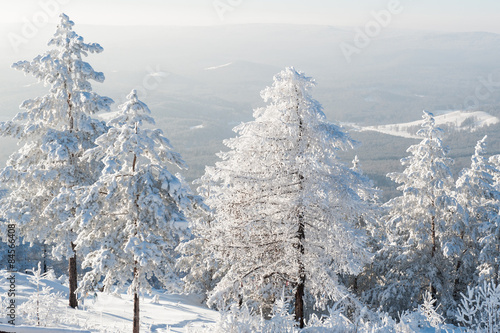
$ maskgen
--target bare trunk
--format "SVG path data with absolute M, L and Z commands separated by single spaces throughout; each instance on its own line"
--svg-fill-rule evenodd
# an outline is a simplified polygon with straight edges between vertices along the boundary
M 304 256 L 304 247 L 303 242 L 305 238 L 304 221 L 303 214 L 299 212 L 299 228 L 297 233 L 298 243 L 299 261 L 298 259 L 299 267 L 299 281 L 296 289 L 295 298 L 295 319 L 299 324 L 299 328 L 303 329 L 304 325 L 304 301 L 305 279 L 305 270 L 304 265 L 302 260 Z
M 77 286 L 77 257 L 75 248 L 75 244 L 71 241 L 71 245 L 73 252 L 73 256 L 69 260 L 68 268 L 69 282 L 69 306 L 73 308 L 77 308 L 78 304 L 76 292 Z M 72 95 L 68 91 L 67 101 L 68 107 L 69 129 L 70 133 L 72 133 L 74 129 L 74 120 L 72 108 Z M 71 158 L 69 163 L 73 166 L 76 165 L 75 160 L 75 156 L 71 153 Z
M 75 246 L 72 242 L 71 245 L 74 253 L 73 257 L 69 258 L 69 264 L 68 268 L 69 274 L 69 306 L 73 308 L 77 308 L 78 304 L 76 292 L 77 286 L 77 257 L 76 253 Z
M 453 298 L 458 301 L 460 297 L 459 290 L 459 285 L 461 281 L 460 278 L 459 271 L 461 267 L 463 262 L 463 258 L 466 253 L 468 249 L 465 249 L 461 254 L 458 259 L 457 262 L 455 269 L 455 273 L 456 277 L 454 281 L 453 292 Z M 462 230 L 460 237 L 461 240 L 463 241 L 465 234 L 464 230 L 463 232 Z
M 460 297 L 459 292 L 460 277 L 459 276 L 459 269 L 461 268 L 462 262 L 462 258 L 458 259 L 455 269 L 456 277 L 454 281 L 453 293 L 453 297 L 455 300 L 459 300 Z
M 300 281 L 296 289 L 295 298 L 295 319 L 299 324 L 299 328 L 304 328 L 304 301 L 305 279 L 305 275 L 303 271 L 303 265 L 301 265 L 301 268 L 302 272 L 300 277 Z
M 431 233 L 432 245 L 431 254 L 431 258 L 434 258 L 436 250 L 436 239 L 435 222 L 435 216 L 432 216 L 431 221 Z
M 297 237 L 298 262 L 299 268 L 298 276 L 299 280 L 296 288 L 295 297 L 295 319 L 299 324 L 299 328 L 304 328 L 304 302 L 305 280 L 306 278 L 303 260 L 305 251 L 304 250 L 305 231 L 304 214 L 302 204 L 301 202 L 298 207 L 298 228 L 296 237 Z M 296 111 L 299 123 L 299 136 L 298 141 L 299 155 L 304 153 L 302 133 L 304 132 L 303 123 L 299 110 L 299 100 L 297 97 Z M 303 187 L 304 177 L 299 170 L 299 195 L 301 195 L 304 189 Z M 295 89 L 297 95 L 300 93 Z
M 358 294 L 358 276 L 355 276 L 353 282 L 353 286 L 352 286 L 354 294 Z
M 138 290 L 139 292 L 138 283 L 139 279 L 138 275 L 139 273 L 137 267 L 137 259 L 134 262 L 134 272 L 133 270 L 134 279 L 133 283 L 136 282 L 134 297 L 134 303 L 133 326 L 133 333 L 139 333 L 140 329 L 140 320 L 139 303 Z M 137 160 L 137 156 L 138 155 L 134 154 L 132 168 L 132 172 L 135 173 Z M 134 202 L 136 207 L 137 211 L 139 211 L 138 200 L 140 195 L 137 195 Z M 134 222 L 135 229 L 134 236 L 137 236 L 137 219 Z M 135 125 L 135 132 L 137 135 L 138 129 L 137 122 Z
M 436 242 L 436 229 L 435 222 L 435 218 L 434 214 L 431 218 L 431 238 L 432 242 L 431 255 L 431 259 L 433 262 L 432 261 L 431 265 L 435 265 L 433 258 L 435 257 L 436 249 L 437 249 Z M 434 299 L 436 299 L 436 296 L 437 292 L 434 285 L 432 281 L 430 281 L 429 287 L 429 291 Z M 433 207 L 435 206 L 433 202 Z
M 295 296 L 295 318 L 296 320 L 299 324 L 299 328 L 304 328 L 304 304 L 303 300 L 304 296 L 304 283 L 303 281 L 298 285 L 297 290 Z
M 134 295 L 134 300 L 133 321 L 133 333 L 139 333 L 140 327 L 140 323 L 139 300 L 137 286 Z M 135 262 L 134 273 L 134 280 L 138 279 L 137 262 Z
M 43 260 L 42 271 L 44 274 L 47 273 L 47 255 L 46 244 L 44 244 L 43 247 Z
M 133 333 L 139 333 L 140 329 L 140 323 L 139 304 L 139 299 L 137 291 L 135 294 L 134 292 L 134 307 L 133 326 Z

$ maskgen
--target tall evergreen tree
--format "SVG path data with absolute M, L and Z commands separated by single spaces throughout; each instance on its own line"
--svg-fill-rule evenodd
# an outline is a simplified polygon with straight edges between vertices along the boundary
M 185 164 L 178 153 L 173 151 L 168 139 L 163 136 L 161 130 L 144 128 L 143 125 L 155 124 L 147 105 L 138 100 L 135 90 L 128 95 L 128 99 L 114 119 L 107 122 L 111 129 L 96 140 L 97 147 L 86 152 L 84 158 L 90 160 L 103 160 L 104 168 L 98 180 L 90 186 L 76 190 L 79 204 L 76 217 L 73 222 L 73 229 L 78 230 L 77 249 L 90 249 L 83 261 L 83 268 L 91 268 L 84 276 L 81 289 L 91 289 L 104 277 L 103 284 L 106 291 L 125 285 L 131 280 L 128 292 L 134 295 L 134 309 L 133 332 L 139 332 L 139 293 L 143 290 L 150 290 L 150 283 L 153 276 L 167 286 L 172 282 L 176 255 L 173 250 L 186 235 L 186 214 L 195 214 L 198 207 L 202 206 L 201 199 L 191 194 L 188 186 L 177 176 L 172 175 L 165 166 L 169 164 L 184 168 Z
M 498 248 L 499 244 L 495 244 L 495 237 L 491 235 L 490 231 L 495 228 L 498 219 L 500 194 L 494 187 L 494 175 L 499 172 L 494 166 L 490 164 L 485 156 L 487 143 L 487 136 L 477 142 L 474 154 L 471 158 L 471 167 L 463 170 L 456 184 L 459 202 L 468 214 L 468 223 L 464 224 L 459 234 L 460 248 L 459 257 L 457 263 L 456 293 L 461 292 L 465 294 L 467 285 L 477 284 L 472 278 L 477 278 L 476 269 L 482 280 L 491 278 L 490 273 L 494 273 L 495 257 L 499 254 L 498 249 L 495 254 L 494 248 Z
M 338 273 L 358 274 L 371 259 L 371 255 L 365 248 L 365 233 L 356 227 L 361 214 L 370 214 L 372 191 L 361 175 L 338 160 L 336 151 L 353 147 L 353 141 L 341 128 L 328 122 L 319 103 L 310 96 L 310 90 L 315 83 L 312 79 L 290 67 L 276 75 L 272 86 L 262 91 L 261 95 L 269 106 L 254 110 L 255 120 L 238 126 L 234 130 L 239 136 L 223 142 L 231 151 L 218 154 L 221 159 L 214 167 L 207 167 L 199 190 L 214 211 L 214 220 L 210 227 L 211 231 L 198 236 L 209 237 L 206 246 L 227 271 L 210 295 L 211 303 L 236 301 L 267 307 L 283 292 L 294 299 L 296 319 L 303 328 L 306 296 L 313 297 L 315 307 L 323 308 L 328 300 L 342 298 L 348 290 L 338 282 Z
M 95 113 L 102 110 L 108 110 L 112 100 L 93 93 L 90 81 L 104 82 L 104 73 L 94 71 L 90 64 L 81 59 L 89 53 L 99 53 L 104 50 L 100 45 L 93 43 L 84 43 L 84 39 L 71 30 L 74 24 L 65 14 L 61 14 L 61 20 L 53 37 L 48 43 L 52 48 L 45 53 L 34 58 L 31 62 L 23 61 L 14 64 L 13 67 L 33 76 L 50 87 L 47 95 L 24 101 L 20 107 L 25 110 L 18 113 L 12 121 L 0 123 L 0 135 L 11 136 L 20 140 L 21 148 L 10 156 L 6 166 L 0 174 L 0 179 L 10 190 L 8 196 L 2 200 L 0 215 L 4 216 L 8 223 L 16 223 L 25 240 L 31 242 L 54 243 L 54 255 L 69 258 L 69 269 L 70 285 L 69 302 L 71 307 L 76 307 L 77 267 L 74 243 L 76 236 L 75 230 L 60 227 L 62 222 L 75 214 L 74 205 L 69 197 L 61 194 L 73 187 L 92 183 L 96 178 L 96 174 L 99 170 L 99 162 L 79 160 L 83 152 L 94 146 L 94 139 L 106 131 L 105 124 L 91 117 Z
M 442 145 L 442 130 L 436 126 L 433 115 L 424 110 L 422 128 L 416 133 L 423 138 L 420 143 L 409 147 L 410 156 L 400 160 L 405 169 L 402 173 L 391 173 L 387 176 L 401 185 L 397 189 L 402 191 L 402 195 L 389 201 L 386 205 L 389 210 L 387 217 L 385 246 L 380 250 L 374 262 L 376 270 L 381 279 L 379 287 L 373 291 L 371 301 L 382 306 L 393 314 L 406 309 L 416 308 L 427 290 L 444 305 L 452 304 L 454 267 L 452 258 L 455 254 L 450 244 L 455 241 L 457 224 L 463 223 L 464 213 L 454 197 L 454 181 L 449 167 L 453 161 L 447 157 L 447 148 Z

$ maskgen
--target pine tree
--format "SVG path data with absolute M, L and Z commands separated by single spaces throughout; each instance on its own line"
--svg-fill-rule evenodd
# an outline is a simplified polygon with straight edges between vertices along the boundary
M 407 151 L 412 155 L 401 160 L 402 165 L 406 167 L 402 173 L 390 173 L 387 175 L 399 185 L 398 190 L 402 191 L 402 195 L 389 201 L 385 206 L 389 211 L 387 215 L 385 245 L 379 252 L 374 262 L 376 271 L 381 280 L 378 288 L 373 289 L 370 302 L 381 305 L 394 315 L 403 310 L 415 308 L 423 299 L 425 292 L 429 292 L 445 306 L 452 304 L 454 261 L 455 253 L 450 245 L 456 241 L 457 227 L 466 217 L 453 195 L 454 181 L 449 167 L 454 161 L 447 157 L 447 148 L 442 145 L 442 130 L 436 126 L 433 115 L 425 110 L 423 116 L 424 122 L 417 134 L 423 138 L 419 144 L 410 146 Z
M 494 175 L 500 172 L 490 164 L 485 156 L 486 152 L 486 136 L 477 143 L 474 154 L 471 158 L 471 166 L 461 172 L 456 184 L 459 202 L 468 214 L 468 223 L 463 225 L 459 236 L 461 251 L 457 263 L 456 293 L 457 299 L 460 292 L 465 294 L 468 286 L 477 284 L 477 279 L 476 269 L 481 265 L 478 272 L 481 279 L 488 279 L 491 266 L 497 260 L 490 256 L 490 250 L 496 247 L 494 239 L 489 239 L 491 229 L 495 225 L 498 218 L 500 194 L 494 187 Z M 481 237 L 487 234 L 486 238 Z
M 328 122 L 319 103 L 310 96 L 309 90 L 314 84 L 313 80 L 291 67 L 284 70 L 274 77 L 274 84 L 262 91 L 261 95 L 269 105 L 254 111 L 255 120 L 238 126 L 234 130 L 239 136 L 223 142 L 231 151 L 219 154 L 221 160 L 212 167 L 207 167 L 199 190 L 214 211 L 214 219 L 209 232 L 197 236 L 210 238 L 205 246 L 227 271 L 210 295 L 209 302 L 217 304 L 235 302 L 270 308 L 285 287 L 287 295 L 294 298 L 296 319 L 303 328 L 305 311 L 304 303 L 307 295 L 314 297 L 316 307 L 323 308 L 328 300 L 342 298 L 348 290 L 338 282 L 338 273 L 358 274 L 372 258 L 366 249 L 364 232 L 356 227 L 360 215 L 369 214 L 371 206 L 366 185 L 359 173 L 340 162 L 337 157 L 337 150 L 350 148 L 355 143 L 341 128 Z
M 366 243 L 366 245 L 372 253 L 376 253 L 381 247 L 383 235 L 382 231 L 383 227 L 379 224 L 382 223 L 380 218 L 382 211 L 379 204 L 375 207 L 372 207 L 368 214 L 361 214 L 357 217 L 358 221 L 356 227 L 366 231 L 368 236 Z M 376 278 L 372 269 L 373 261 L 358 275 L 347 275 L 349 289 L 353 291 L 356 295 L 361 296 L 372 287 Z M 378 203 L 379 199 L 380 191 L 375 189 L 372 181 L 365 175 L 363 173 L 359 159 L 357 155 L 355 155 L 351 169 L 359 175 L 358 179 L 360 188 L 364 194 L 362 196 L 363 200 L 371 202 Z
M 93 43 L 84 43 L 84 39 L 71 30 L 74 24 L 65 14 L 61 14 L 61 20 L 53 37 L 48 43 L 52 48 L 42 55 L 37 56 L 31 62 L 23 61 L 14 64 L 13 67 L 33 76 L 50 87 L 47 95 L 24 101 L 20 107 L 25 110 L 18 113 L 12 121 L 0 123 L 0 135 L 11 136 L 20 140 L 21 148 L 10 156 L 6 166 L 0 174 L 0 179 L 10 190 L 8 196 L 2 200 L 0 214 L 10 223 L 17 223 L 20 232 L 28 242 L 55 243 L 53 252 L 55 256 L 69 258 L 69 269 L 70 285 L 69 302 L 71 307 L 77 307 L 77 300 L 75 292 L 77 285 L 75 241 L 76 237 L 75 230 L 62 227 L 64 221 L 74 215 L 74 204 L 71 197 L 66 195 L 71 188 L 92 183 L 100 166 L 95 160 L 82 162 L 79 158 L 85 150 L 93 147 L 95 138 L 106 131 L 105 124 L 91 117 L 94 113 L 104 110 L 108 110 L 112 100 L 92 92 L 90 81 L 104 82 L 104 74 L 97 72 L 81 58 L 91 53 L 99 53 L 104 50 L 100 45 Z
M 83 261 L 82 266 L 90 269 L 83 278 L 81 290 L 93 289 L 102 276 L 105 291 L 120 287 L 132 281 L 127 292 L 134 295 L 134 332 L 139 332 L 139 293 L 144 290 L 150 290 L 150 281 L 154 277 L 167 286 L 174 281 L 175 248 L 187 234 L 186 214 L 195 214 L 198 207 L 202 207 L 201 199 L 193 195 L 179 176 L 172 175 L 167 169 L 166 164 L 172 164 L 184 169 L 185 164 L 178 153 L 173 151 L 168 139 L 164 137 L 161 130 L 144 128 L 142 124 L 154 124 L 149 108 L 137 98 L 135 89 L 128 96 L 128 101 L 121 108 L 116 117 L 108 122 L 110 129 L 96 140 L 97 147 L 86 152 L 84 158 L 91 160 L 102 160 L 104 167 L 101 175 L 93 185 L 76 190 L 79 204 L 74 226 L 79 232 L 76 242 L 78 249 L 90 249 Z
M 497 285 L 500 285 L 500 216 L 497 214 L 490 215 L 489 221 L 481 226 L 481 246 L 479 274 L 480 274 L 480 280 L 485 280 L 490 281 Z M 493 183 L 494 189 L 498 192 L 500 192 L 500 155 L 494 155 L 489 158 L 489 164 L 495 168 L 491 173 L 493 177 Z M 497 203 L 497 207 L 491 210 L 499 212 L 498 203 Z

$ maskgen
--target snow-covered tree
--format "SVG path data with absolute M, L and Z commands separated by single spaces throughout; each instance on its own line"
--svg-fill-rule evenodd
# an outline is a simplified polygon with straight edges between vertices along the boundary
M 0 123 L 0 135 L 19 138 L 21 148 L 10 156 L 6 167 L 0 172 L 0 179 L 10 190 L 7 196 L 2 199 L 0 214 L 10 223 L 16 223 L 19 231 L 26 241 L 33 242 L 54 243 L 54 255 L 69 258 L 70 294 L 70 306 L 77 307 L 75 291 L 77 286 L 76 273 L 76 254 L 74 250 L 75 230 L 57 227 L 69 217 L 74 216 L 74 205 L 69 197 L 62 195 L 67 189 L 76 186 L 87 185 L 93 182 L 99 169 L 98 163 L 94 161 L 81 161 L 79 158 L 85 150 L 93 147 L 95 138 L 105 132 L 105 123 L 91 118 L 92 114 L 102 110 L 108 110 L 112 100 L 93 93 L 90 81 L 103 82 L 104 74 L 94 71 L 90 64 L 81 59 L 89 53 L 99 53 L 104 50 L 100 45 L 93 43 L 84 43 L 84 39 L 71 30 L 74 24 L 65 14 L 61 14 L 61 20 L 53 37 L 48 43 L 51 49 L 45 53 L 34 58 L 31 62 L 23 61 L 15 63 L 13 67 L 33 76 L 51 88 L 45 96 L 27 100 L 20 105 L 23 111 L 18 113 L 12 121 Z
M 380 206 L 376 207 L 378 208 L 370 210 L 369 214 L 360 214 L 358 217 L 357 227 L 366 231 L 368 236 L 366 243 L 366 245 L 372 253 L 376 253 L 381 247 L 383 236 L 383 229 L 379 223 L 384 223 L 379 219 L 382 214 L 382 210 Z M 362 273 L 357 275 L 348 275 L 347 283 L 350 289 L 359 296 L 362 296 L 365 291 L 370 289 L 377 277 L 371 268 L 373 262 L 366 266 Z M 366 176 L 363 173 L 358 156 L 356 155 L 353 161 L 351 169 L 359 174 L 358 180 L 360 181 L 361 188 L 364 188 L 366 200 L 377 201 L 379 192 L 378 190 L 374 190 L 373 182 Z
M 357 227 L 360 216 L 370 214 L 372 193 L 361 175 L 338 160 L 336 151 L 354 146 L 353 141 L 341 128 L 327 121 L 320 104 L 312 98 L 309 91 L 314 84 L 312 79 L 290 66 L 275 76 L 273 85 L 260 93 L 269 106 L 254 110 L 255 120 L 237 126 L 234 130 L 239 136 L 223 142 L 231 151 L 218 154 L 221 160 L 212 167 L 207 167 L 198 190 L 214 212 L 214 220 L 210 226 L 210 232 L 198 236 L 209 237 L 206 247 L 227 271 L 210 295 L 209 302 L 229 304 L 233 301 L 270 308 L 285 287 L 285 294 L 294 298 L 295 317 L 302 327 L 304 323 L 304 304 L 307 295 L 313 300 L 316 307 L 323 308 L 329 300 L 342 298 L 348 290 L 338 280 L 338 274 L 359 274 L 372 257 L 365 247 L 365 233 Z
M 19 306 L 19 313 L 21 318 L 28 324 L 34 324 L 38 326 L 51 326 L 59 320 L 60 316 L 54 311 L 53 306 L 59 295 L 51 291 L 54 289 L 41 280 L 55 275 L 53 271 L 49 271 L 43 274 L 41 262 L 38 262 L 38 269 L 27 270 L 32 274 L 28 276 L 29 282 L 33 284 L 36 289 L 29 297 L 28 300 L 23 303 Z
M 474 287 L 467 287 L 467 292 L 463 294 L 456 317 L 460 323 L 465 325 L 468 332 L 479 332 L 492 333 L 500 331 L 500 285 L 496 285 L 492 282 L 487 283 L 486 281 Z
M 75 191 L 79 204 L 76 217 L 73 221 L 73 229 L 78 230 L 77 249 L 90 249 L 83 261 L 82 266 L 90 269 L 83 278 L 81 289 L 91 289 L 104 277 L 103 283 L 105 291 L 124 285 L 131 281 L 127 291 L 134 296 L 134 333 L 139 331 L 139 293 L 150 288 L 151 279 L 155 278 L 168 285 L 173 277 L 175 258 L 174 249 L 187 233 L 186 214 L 194 214 L 202 204 L 200 198 L 191 194 L 188 186 L 184 184 L 180 176 L 174 176 L 168 171 L 166 165 L 171 164 L 184 169 L 185 164 L 178 153 L 173 151 L 168 139 L 164 137 L 160 129 L 143 128 L 143 124 L 154 124 L 149 108 L 137 98 L 135 89 L 128 96 L 128 100 L 114 118 L 108 122 L 110 129 L 96 140 L 97 147 L 86 152 L 84 156 L 85 161 L 102 160 L 104 167 L 98 180 L 89 186 Z
M 498 275 L 499 238 L 491 234 L 491 230 L 495 229 L 499 219 L 498 215 L 500 206 L 500 193 L 494 188 L 494 176 L 500 172 L 490 164 L 485 156 L 486 152 L 486 136 L 475 146 L 475 152 L 471 159 L 471 166 L 461 172 L 456 184 L 459 202 L 468 214 L 468 223 L 464 225 L 459 234 L 462 248 L 457 265 L 457 280 L 461 280 L 457 292 L 465 293 L 467 285 L 476 284 L 477 280 L 472 279 L 476 274 L 476 270 L 480 264 L 479 272 L 481 280 L 492 278 Z
M 447 157 L 447 149 L 442 145 L 442 130 L 436 126 L 432 113 L 424 111 L 422 128 L 416 133 L 424 139 L 418 144 L 410 146 L 407 151 L 412 155 L 401 160 L 405 170 L 400 173 L 389 173 L 388 177 L 400 184 L 399 189 L 403 194 L 389 201 L 386 205 L 389 210 L 387 217 L 385 246 L 380 250 L 374 262 L 375 268 L 380 278 L 380 287 L 375 289 L 370 301 L 376 304 L 380 304 L 393 314 L 403 310 L 415 308 L 421 302 L 426 291 L 431 292 L 432 296 L 445 305 L 453 303 L 452 299 L 455 264 L 455 258 L 461 247 L 456 246 L 457 230 L 466 217 L 453 195 L 454 181 L 449 167 L 453 161 Z
M 190 226 L 191 238 L 189 241 L 183 242 L 177 247 L 176 251 L 180 253 L 180 256 L 176 263 L 176 269 L 183 273 L 184 277 L 182 278 L 184 291 L 188 293 L 193 293 L 202 294 L 206 297 L 210 291 L 214 289 L 215 286 L 228 269 L 228 267 L 222 267 L 221 263 L 215 259 L 213 255 L 207 249 L 211 237 L 213 216 L 209 213 L 191 222 Z

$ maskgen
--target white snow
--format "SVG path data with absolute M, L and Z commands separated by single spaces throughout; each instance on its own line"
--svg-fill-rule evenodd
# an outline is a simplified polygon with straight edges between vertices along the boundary
M 203 129 L 205 127 L 204 124 L 199 124 L 201 125 L 192 126 L 189 128 L 190 130 Z
M 471 112 L 463 111 L 437 111 L 435 118 L 436 124 L 441 127 L 446 126 L 454 127 L 457 131 L 466 130 L 474 131 L 483 127 L 496 124 L 500 122 L 500 119 L 483 111 L 475 111 Z M 373 131 L 394 136 L 408 138 L 421 138 L 415 134 L 417 129 L 422 125 L 423 120 L 418 120 L 412 122 L 393 124 L 370 126 L 349 125 L 360 131 Z
M 222 65 L 209 67 L 207 68 L 204 69 L 206 70 L 213 70 L 229 66 L 230 65 L 234 63 L 231 62 L 229 63 L 227 63 Z
M 97 113 L 97 118 L 101 120 L 106 121 L 106 122 L 116 117 L 119 112 L 120 111 L 112 111 L 110 112 L 102 112 L 98 114 Z
M 53 311 L 59 313 L 59 323 L 47 325 L 51 328 L 36 327 L 25 325 L 20 325 L 22 318 L 16 318 L 15 331 L 12 325 L 8 324 L 5 311 L 1 311 L 0 318 L 0 330 L 20 332 L 127 332 L 132 330 L 133 306 L 132 296 L 127 296 L 126 290 L 119 294 L 114 295 L 110 294 L 98 293 L 96 298 L 92 295 L 80 303 L 81 309 L 72 309 L 67 304 L 68 285 L 67 280 L 63 283 L 56 279 L 43 279 L 42 283 L 53 288 L 53 293 L 60 293 L 53 305 Z M 204 324 L 213 323 L 218 317 L 218 312 L 209 309 L 203 305 L 200 297 L 195 295 L 168 294 L 163 291 L 153 289 L 152 295 L 145 295 L 140 298 L 141 332 L 184 332 L 189 327 L 199 327 Z M 36 286 L 29 281 L 27 274 L 16 273 L 16 305 L 23 303 L 36 291 Z M 0 273 L 0 296 L 2 303 L 9 300 L 6 293 L 10 284 L 7 279 L 12 274 L 3 270 Z M 156 296 L 157 302 L 152 302 Z
M 150 73 L 149 76 L 156 77 L 165 77 L 169 76 L 169 73 L 163 72 L 152 72 L 154 73 Z

